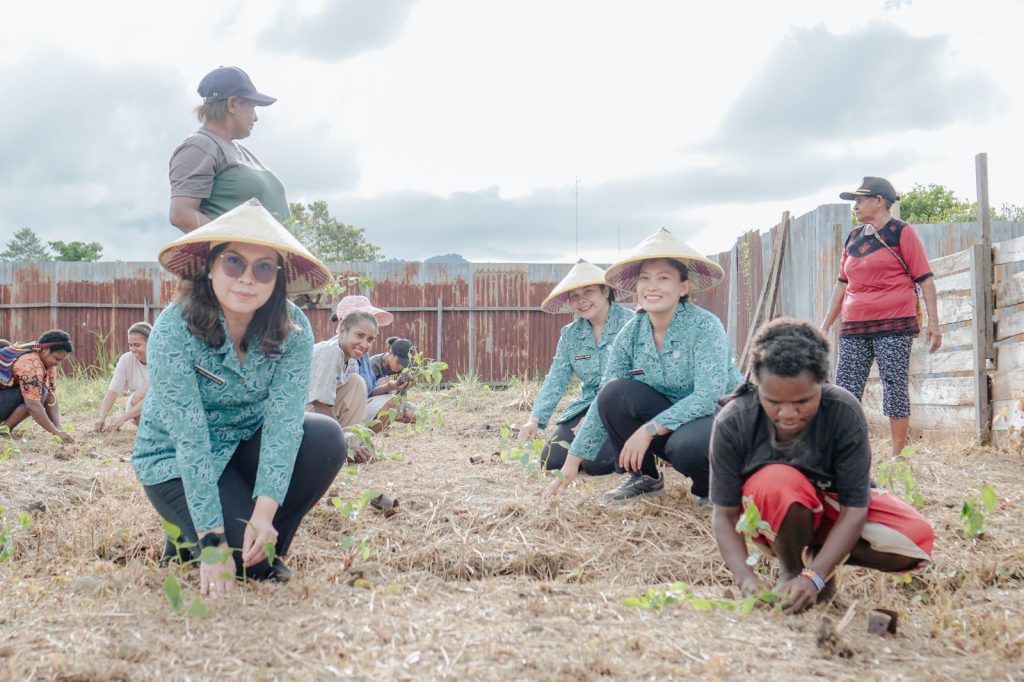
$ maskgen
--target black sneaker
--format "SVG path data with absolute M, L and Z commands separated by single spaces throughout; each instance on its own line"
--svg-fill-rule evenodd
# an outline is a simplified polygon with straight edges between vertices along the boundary
M 623 478 L 615 488 L 607 492 L 603 496 L 605 500 L 620 502 L 637 496 L 655 496 L 665 493 L 664 478 L 659 471 L 658 479 L 643 474 L 634 472 Z
M 269 579 L 275 582 L 283 583 L 287 582 L 293 578 L 294 574 L 284 563 L 281 557 L 276 557 L 270 569 L 269 574 Z

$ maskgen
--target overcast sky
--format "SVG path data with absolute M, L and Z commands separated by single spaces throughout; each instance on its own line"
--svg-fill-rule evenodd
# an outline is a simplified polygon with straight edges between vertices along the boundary
M 5 4 L 0 41 L 0 246 L 25 225 L 45 239 L 100 241 L 107 260 L 154 260 L 158 248 L 179 234 L 167 221 L 167 162 L 173 148 L 198 125 L 192 113 L 199 79 L 216 65 L 240 65 L 277 104 L 264 108 L 247 146 L 279 175 L 291 201 L 326 200 L 336 218 L 361 227 L 387 256 L 411 260 L 454 251 L 476 261 L 569 261 L 577 255 L 606 262 L 663 225 L 706 254 L 727 250 L 743 230 L 770 227 L 786 209 L 799 216 L 857 186 L 863 174 L 887 176 L 899 190 L 934 181 L 974 199 L 974 154 L 988 151 L 992 201 L 1024 204 L 1024 95 L 1019 48 L 1024 3 L 903 0 L 686 3 L 596 0 L 290 0 L 152 3 L 63 1 Z

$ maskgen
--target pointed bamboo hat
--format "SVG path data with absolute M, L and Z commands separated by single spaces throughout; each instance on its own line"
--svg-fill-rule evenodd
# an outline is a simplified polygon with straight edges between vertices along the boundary
M 323 287 L 332 277 L 330 271 L 289 232 L 254 198 L 246 202 L 165 246 L 159 254 L 159 261 L 169 271 L 182 278 L 192 277 L 204 268 L 211 248 L 221 243 L 236 242 L 265 246 L 275 249 L 284 259 L 283 271 L 285 278 L 287 294 L 292 295 L 315 291 Z
M 642 261 L 654 259 L 667 259 L 679 261 L 687 267 L 691 293 L 712 288 L 724 279 L 724 272 L 720 265 L 702 255 L 675 236 L 665 228 L 661 228 L 655 233 L 646 238 L 623 259 L 611 265 L 605 274 L 608 284 L 634 293 Z
M 568 305 L 569 295 L 572 290 L 592 285 L 601 285 L 610 286 L 606 279 L 604 270 L 584 260 L 580 259 L 569 272 L 554 288 L 541 305 L 542 310 L 549 313 L 563 313 L 572 312 L 572 308 Z M 629 291 L 620 291 L 618 295 L 629 295 Z

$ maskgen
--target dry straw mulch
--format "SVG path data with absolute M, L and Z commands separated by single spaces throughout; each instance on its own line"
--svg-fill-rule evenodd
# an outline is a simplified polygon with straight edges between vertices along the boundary
M 731 583 L 709 532 L 709 512 L 697 507 L 683 478 L 670 472 L 667 495 L 629 505 L 605 505 L 600 498 L 616 477 L 587 479 L 557 501 L 540 500 L 544 482 L 528 476 L 521 465 L 493 459 L 502 424 L 523 418 L 526 400 L 513 393 L 460 386 L 416 398 L 441 409 L 447 423 L 419 434 L 399 425 L 377 447 L 389 457 L 339 477 L 330 494 L 348 502 L 371 488 L 399 498 L 399 513 L 389 518 L 368 507 L 353 521 L 326 503 L 315 508 L 300 531 L 287 562 L 299 575 L 289 585 L 252 584 L 235 597 L 209 602 L 209 618 L 173 613 L 161 588 L 168 569 L 155 564 L 162 547 L 158 519 L 141 492 L 127 461 L 134 431 L 87 436 L 88 415 L 70 415 L 80 442 L 74 446 L 51 445 L 35 427 L 22 428 L 31 439 L 0 464 L 0 502 L 15 539 L 15 555 L 0 566 L 0 678 L 85 680 L 194 679 L 575 679 L 683 677 L 789 679 L 1019 679 L 1024 673 L 1024 457 L 969 447 L 922 448 L 911 460 L 929 518 L 937 528 L 936 563 L 906 586 L 888 576 L 851 568 L 840 569 L 841 590 L 835 603 L 792 618 L 762 608 L 747 616 L 721 610 L 702 612 L 682 603 L 659 611 L 622 606 L 620 600 L 679 580 L 701 596 L 721 597 Z M 996 486 L 1001 502 L 982 540 L 965 540 L 958 527 L 962 496 L 976 494 L 983 481 Z M 884 639 L 866 633 L 867 609 L 892 608 L 900 613 L 899 634 Z M 837 623 L 848 611 L 852 616 L 836 647 L 817 643 L 823 617 Z M 338 545 L 342 536 L 366 537 L 371 554 L 367 562 Z M 185 571 L 186 602 L 196 597 L 196 571 Z M 19 530 L 17 515 L 32 508 L 30 529 Z M 485 454 L 483 464 L 470 465 L 472 454 Z

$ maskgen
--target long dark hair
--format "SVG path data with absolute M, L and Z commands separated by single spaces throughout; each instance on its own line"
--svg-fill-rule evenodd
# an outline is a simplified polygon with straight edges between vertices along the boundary
M 219 322 L 220 305 L 216 298 L 209 275 L 214 261 L 227 248 L 228 242 L 211 248 L 204 267 L 192 276 L 180 281 L 177 299 L 182 302 L 183 310 L 182 314 L 192 334 L 204 342 L 208 347 L 216 349 L 222 346 L 226 339 L 224 329 Z M 250 340 L 260 339 L 260 351 L 272 358 L 280 356 L 280 348 L 292 330 L 297 328 L 290 318 L 288 311 L 285 278 L 285 271 L 282 267 L 278 272 L 273 292 L 268 301 L 256 311 L 246 330 L 241 345 L 242 349 L 248 351 Z M 282 257 L 278 253 L 278 265 L 284 265 Z

